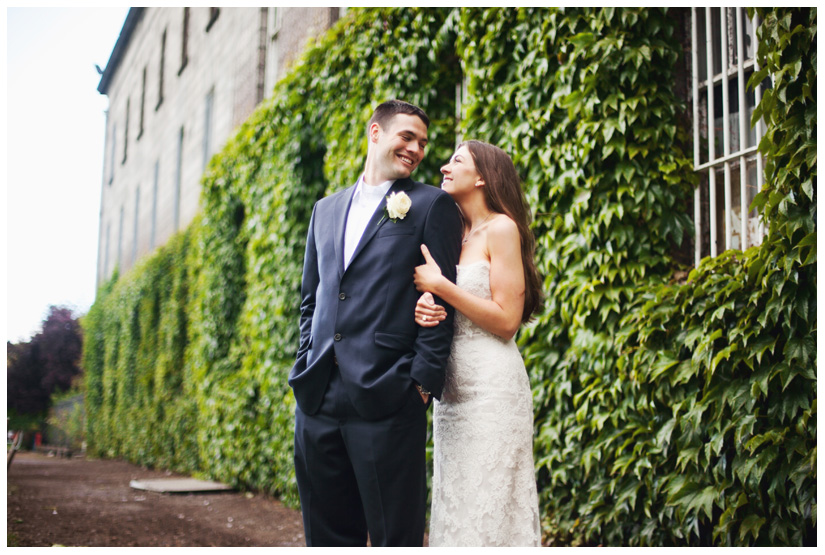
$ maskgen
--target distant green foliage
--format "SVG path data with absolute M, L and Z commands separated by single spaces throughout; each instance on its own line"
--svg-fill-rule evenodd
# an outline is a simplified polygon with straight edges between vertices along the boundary
M 539 269 L 545 277 L 546 307 L 519 339 L 531 375 L 535 404 L 535 449 L 545 537 L 552 544 L 659 545 L 800 545 L 810 541 L 816 524 L 816 9 L 761 10 L 758 81 L 769 75 L 775 80 L 753 117 L 764 116 L 768 129 L 760 149 L 766 160 L 766 186 L 754 202 L 770 226 L 764 245 L 703 260 L 684 284 L 675 278 L 682 269 L 672 255 L 691 231 L 690 198 L 698 179 L 692 170 L 683 104 L 676 92 L 680 18 L 663 8 L 353 9 L 309 50 L 210 164 L 203 178 L 202 213 L 192 226 L 129 273 L 105 285 L 84 321 L 88 442 L 93 453 L 196 473 L 279 495 L 297 506 L 292 459 L 293 397 L 285 381 L 297 347 L 299 291 L 306 228 L 314 200 L 354 183 L 364 162 L 366 122 L 376 102 L 395 96 L 424 106 L 432 120 L 429 152 L 416 178 L 436 185 L 457 135 L 494 142 L 512 154 L 533 209 Z M 465 75 L 468 95 L 456 123 L 455 91 Z
M 192 473 L 200 468 L 194 444 L 195 407 L 191 380 L 185 379 L 184 351 L 187 345 L 189 288 L 192 275 L 186 258 L 192 234 L 198 228 L 197 221 L 190 229 L 173 237 L 169 242 L 127 274 L 114 277 L 99 290 L 95 303 L 82 321 L 85 333 L 83 364 L 85 374 L 86 434 L 89 453 L 104 456 L 119 456 L 149 466 L 156 466 Z

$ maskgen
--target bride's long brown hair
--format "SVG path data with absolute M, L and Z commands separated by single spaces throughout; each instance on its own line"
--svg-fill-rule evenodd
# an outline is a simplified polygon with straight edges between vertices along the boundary
M 521 241 L 521 256 L 523 265 L 525 282 L 525 295 L 522 322 L 525 323 L 532 319 L 532 315 L 541 309 L 543 303 L 542 280 L 534 262 L 535 239 L 530 227 L 532 217 L 530 208 L 520 184 L 520 180 L 510 156 L 497 146 L 475 140 L 468 140 L 458 146 L 467 146 L 473 158 L 477 170 L 484 181 L 485 200 L 489 209 L 495 212 L 505 214 L 516 223 Z

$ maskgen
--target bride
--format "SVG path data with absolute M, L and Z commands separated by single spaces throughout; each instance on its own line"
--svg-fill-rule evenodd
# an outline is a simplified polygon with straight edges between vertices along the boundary
M 533 458 L 533 412 L 531 390 L 523 361 L 513 338 L 521 324 L 528 321 L 541 306 L 541 282 L 533 260 L 534 239 L 529 227 L 529 210 L 510 156 L 497 147 L 477 141 L 468 141 L 459 146 L 449 162 L 441 168 L 443 189 L 458 203 L 465 224 L 456 284 L 445 278 L 424 244 L 420 247 L 427 263 L 415 269 L 415 287 L 424 293 L 417 304 L 415 316 L 418 324 L 425 327 L 437 326 L 445 316 L 444 308 L 434 303 L 433 294 L 456 308 L 454 336 L 443 395 L 434 408 L 434 459 L 433 492 L 429 541 L 430 546 L 540 546 L 540 528 Z

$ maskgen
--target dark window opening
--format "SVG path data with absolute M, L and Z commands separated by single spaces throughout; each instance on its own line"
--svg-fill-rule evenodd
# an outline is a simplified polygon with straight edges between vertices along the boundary
M 161 53 L 159 71 L 159 77 L 158 100 L 157 104 L 155 109 L 157 110 L 161 105 L 163 101 L 164 70 L 165 66 L 165 58 L 166 40 L 167 34 L 165 29 L 161 38 Z
M 210 15 L 208 23 L 206 27 L 206 32 L 209 32 L 215 22 L 218 18 L 220 14 L 220 8 L 216 7 L 209 7 Z
M 114 170 L 116 163 L 116 148 L 117 126 L 115 123 L 113 126 L 110 138 L 111 138 L 111 145 L 110 166 L 109 185 L 113 184 Z
M 130 100 L 131 99 L 127 98 L 126 111 L 125 123 L 124 136 L 124 142 L 123 153 L 122 164 L 126 162 L 127 158 L 128 148 L 128 140 L 129 122 L 130 104 Z
M 183 17 L 182 42 L 182 46 L 181 65 L 177 75 L 179 75 L 183 72 L 188 62 L 188 46 L 189 30 L 190 8 L 185 7 Z
M 142 78 L 141 99 L 140 103 L 139 122 L 139 132 L 137 138 L 138 141 L 142 136 L 144 131 L 145 115 L 145 103 L 146 91 L 147 73 L 147 69 L 145 66 L 143 69 Z

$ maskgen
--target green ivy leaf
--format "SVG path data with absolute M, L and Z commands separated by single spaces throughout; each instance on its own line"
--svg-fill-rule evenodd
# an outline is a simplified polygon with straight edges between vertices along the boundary
M 754 514 L 752 514 L 744 518 L 740 527 L 739 540 L 742 543 L 749 535 L 756 539 L 761 528 L 767 522 L 765 518 Z

